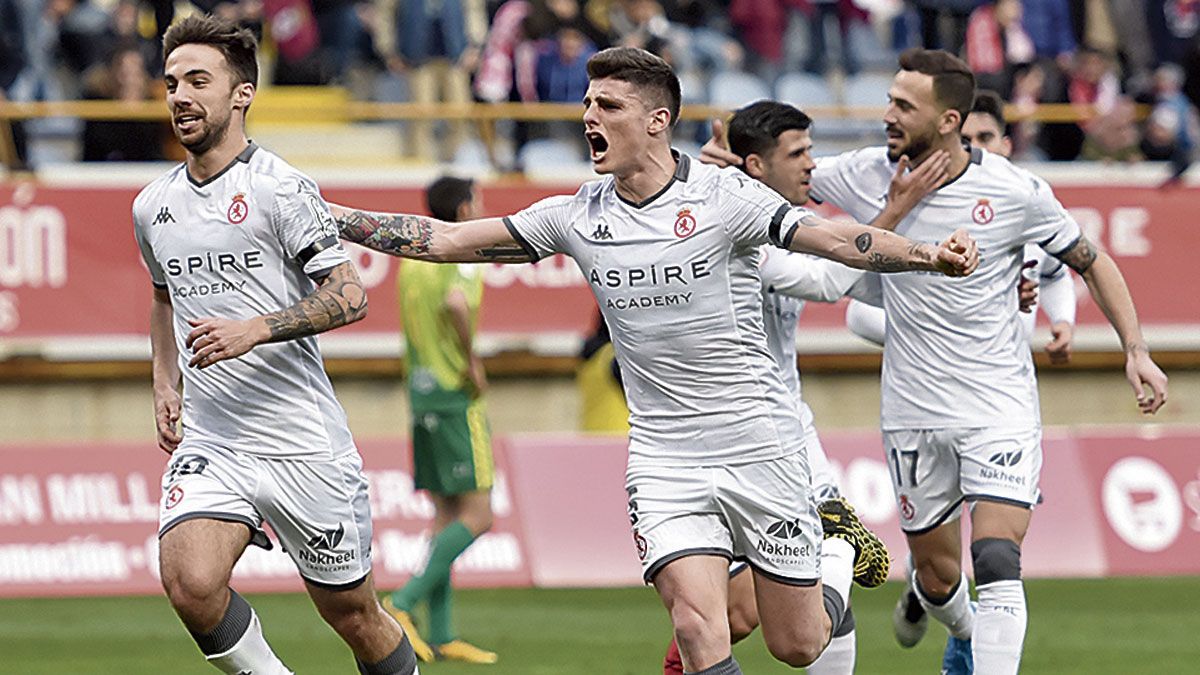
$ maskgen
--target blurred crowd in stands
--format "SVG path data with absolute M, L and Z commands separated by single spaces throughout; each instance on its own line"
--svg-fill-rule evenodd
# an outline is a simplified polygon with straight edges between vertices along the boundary
M 77 99 L 144 100 L 161 96 L 161 35 L 177 11 L 204 11 L 234 18 L 264 37 L 264 84 L 339 85 L 361 100 L 436 102 L 580 102 L 587 85 L 585 62 L 596 50 L 615 45 L 641 46 L 671 61 L 682 78 L 685 102 L 735 106 L 766 95 L 801 104 L 882 105 L 896 53 L 909 46 L 940 47 L 963 55 L 978 74 L 980 85 L 1000 93 L 1021 114 L 1044 102 L 1078 105 L 1080 122 L 1013 124 L 1011 131 L 1018 159 L 1168 160 L 1178 173 L 1187 167 L 1199 135 L 1195 103 L 1200 100 L 1200 0 L 363 0 L 191 0 L 190 4 L 161 0 L 0 0 L 0 96 L 19 101 Z M 91 122 L 81 131 L 83 160 L 140 160 L 164 157 L 162 126 L 143 122 Z M 456 146 L 468 126 L 413 123 L 410 152 L 424 158 L 441 159 Z M 545 125 L 516 124 L 510 130 L 518 146 L 546 132 Z M 700 125 L 682 132 L 702 141 Z M 25 132 L 17 125 L 18 150 Z

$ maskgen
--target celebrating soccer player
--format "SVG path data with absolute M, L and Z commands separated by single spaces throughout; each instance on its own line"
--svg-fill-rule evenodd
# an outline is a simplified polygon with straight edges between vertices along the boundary
M 800 413 L 814 496 L 819 502 L 840 497 L 840 489 L 816 430 L 812 411 L 802 397 L 796 350 L 797 321 L 807 301 L 834 302 L 848 295 L 876 305 L 882 301 L 874 274 L 845 266 L 833 261 L 764 245 L 760 270 L 762 285 L 763 318 L 768 348 Z M 772 101 L 758 101 L 737 111 L 729 121 L 728 139 L 731 151 L 740 158 L 740 166 L 747 175 L 761 181 L 797 207 L 809 202 L 809 185 L 814 164 L 810 134 L 811 118 L 791 105 Z M 759 625 L 752 578 L 745 563 L 731 564 L 728 599 L 731 639 L 734 643 L 746 637 Z M 902 217 L 929 191 L 945 179 L 945 155 L 941 162 L 928 161 L 910 175 L 898 174 L 883 218 Z M 855 626 L 852 610 L 848 605 L 841 625 L 834 627 L 831 643 L 806 671 L 813 675 L 839 675 L 853 673 L 856 655 Z M 664 661 L 664 675 L 683 673 L 677 645 L 673 640 Z M 719 134 L 724 130 L 720 122 L 713 123 Z
M 885 115 L 887 147 L 858 150 L 819 162 L 813 174 L 812 195 L 862 219 L 880 211 L 897 162 L 918 165 L 941 150 L 950 153 L 950 178 L 895 228 L 919 240 L 938 236 L 965 223 L 988 254 L 975 276 L 949 284 L 931 275 L 890 275 L 882 278 L 888 314 L 882 376 L 882 428 L 900 516 L 916 569 L 911 582 L 921 607 L 951 631 L 943 661 L 943 673 L 1010 674 L 1019 669 L 1027 617 L 1019 550 L 1040 492 L 1041 444 L 1040 412 L 1034 371 L 1011 291 L 1021 273 L 1024 245 L 1033 242 L 1081 275 L 1117 333 L 1126 354 L 1126 376 L 1145 415 L 1157 412 L 1167 399 L 1167 378 L 1150 357 L 1127 286 L 1114 261 L 1085 238 L 1045 182 L 999 155 L 962 145 L 963 123 L 974 102 L 975 78 L 964 62 L 944 51 L 913 49 L 902 54 Z M 959 513 L 962 502 L 971 503 L 971 546 L 978 602 L 972 602 L 961 564 Z M 896 614 L 898 636 L 910 630 L 902 623 L 920 618 L 917 611 Z M 710 141 L 705 154 L 731 157 Z
M 366 478 L 344 414 L 326 375 L 315 335 L 361 319 L 367 312 L 366 296 L 356 271 L 337 239 L 334 221 L 314 182 L 277 157 L 247 141 L 244 124 L 257 83 L 256 42 L 250 31 L 216 18 L 193 16 L 171 27 L 164 37 L 165 83 L 174 132 L 187 152 L 186 162 L 145 187 L 132 206 L 136 237 L 154 286 L 151 320 L 155 413 L 160 447 L 172 455 L 164 474 L 160 518 L 160 570 L 166 596 L 210 663 L 225 673 L 267 675 L 290 673 L 265 640 L 257 616 L 246 600 L 228 586 L 233 568 L 249 544 L 272 546 L 260 526 L 267 521 L 298 568 L 318 612 L 352 649 L 362 674 L 416 674 L 414 650 L 398 624 L 378 605 L 371 576 L 371 525 Z
M 799 411 L 768 351 L 762 321 L 757 249 L 766 244 L 827 256 L 854 267 L 890 272 L 917 270 L 964 277 L 978 265 L 978 251 L 971 237 L 949 231 L 941 244 L 914 241 L 871 226 L 827 220 L 789 204 L 783 197 L 737 170 L 702 166 L 670 150 L 670 138 L 680 107 L 680 83 L 666 62 L 642 50 L 616 47 L 591 57 L 583 122 L 595 170 L 606 178 L 585 184 L 575 195 L 548 198 L 511 217 L 452 223 L 420 216 L 380 214 L 334 207 L 342 237 L 396 255 L 441 261 L 530 262 L 561 251 L 573 257 L 588 282 L 610 327 L 629 403 L 631 428 L 626 489 L 633 536 L 647 581 L 653 583 L 669 612 L 687 673 L 740 673 L 731 653 L 725 590 L 730 559 L 746 560 L 754 571 L 757 605 L 765 640 L 772 655 L 796 667 L 813 663 L 843 620 L 851 579 L 872 587 L 884 581 L 888 565 L 887 551 L 841 501 L 826 502 L 820 512 L 812 496 Z

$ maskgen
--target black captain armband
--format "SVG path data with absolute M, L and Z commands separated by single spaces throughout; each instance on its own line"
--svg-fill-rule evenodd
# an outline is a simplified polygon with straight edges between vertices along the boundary
M 1081 235 L 1061 252 L 1053 255 L 1076 272 L 1082 275 L 1092 266 L 1098 255 L 1096 249 L 1086 237 Z
M 301 266 L 307 265 L 310 260 L 323 251 L 328 249 L 337 247 L 339 244 L 338 238 L 334 236 L 330 236 L 319 240 L 313 243 L 298 253 L 296 257 Z

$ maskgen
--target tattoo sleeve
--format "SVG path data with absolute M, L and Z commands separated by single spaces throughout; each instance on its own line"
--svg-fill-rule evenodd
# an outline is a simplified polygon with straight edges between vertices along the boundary
M 433 236 L 434 222 L 431 218 L 413 215 L 372 213 L 359 210 L 350 210 L 336 218 L 340 237 L 378 251 L 404 257 L 422 258 L 429 254 Z
M 367 296 L 352 263 L 346 262 L 333 268 L 317 289 L 292 306 L 266 316 L 265 321 L 270 333 L 269 342 L 277 342 L 306 337 L 352 323 L 364 317 L 367 311 Z
M 1090 241 L 1085 236 L 1081 236 L 1073 245 L 1061 253 L 1055 255 L 1061 261 L 1076 272 L 1082 275 L 1090 268 L 1096 259 L 1097 253 Z

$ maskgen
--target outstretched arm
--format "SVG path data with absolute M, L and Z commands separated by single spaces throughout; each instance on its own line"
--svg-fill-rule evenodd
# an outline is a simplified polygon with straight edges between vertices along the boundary
M 425 216 L 371 212 L 330 203 L 330 208 L 336 220 L 341 238 L 390 255 L 437 262 L 484 262 L 521 263 L 534 261 L 534 256 L 517 243 L 502 219 L 492 218 L 453 223 Z
M 848 266 L 878 272 L 935 271 L 951 276 L 965 276 L 971 274 L 979 264 L 977 243 L 963 230 L 957 230 L 944 242 L 937 246 L 913 241 L 891 232 L 870 226 L 826 219 L 813 215 L 802 216 L 785 242 L 790 250 L 810 253 L 835 260 Z
M 1144 414 L 1152 414 L 1158 411 L 1167 400 L 1167 377 L 1151 358 L 1137 319 L 1136 310 L 1124 278 L 1116 264 L 1108 254 L 1097 250 L 1086 237 L 1080 237 L 1071 247 L 1055 256 L 1083 277 L 1095 301 L 1116 331 L 1126 354 L 1126 376 L 1137 397 L 1139 407 Z
M 332 268 L 314 291 L 292 306 L 273 313 L 240 320 L 217 318 L 204 318 L 188 320 L 193 327 L 184 344 L 194 352 L 188 366 L 204 368 L 223 360 L 237 358 L 259 344 L 284 341 L 310 336 L 361 320 L 367 313 L 367 296 L 353 263 L 344 262 Z

